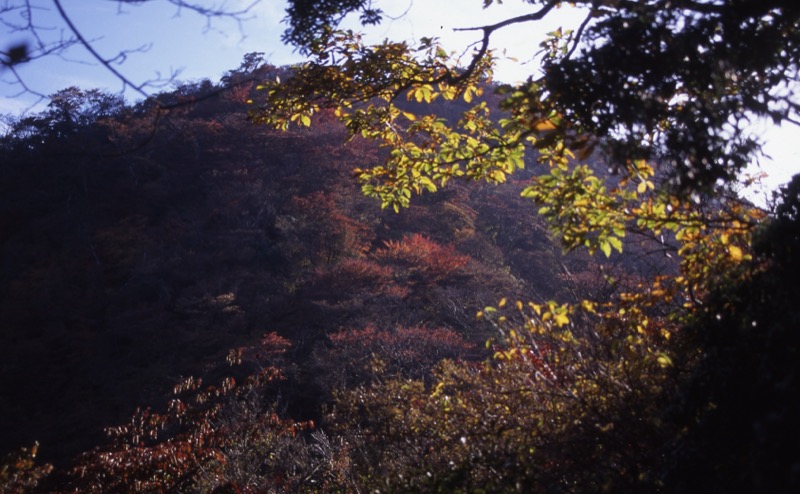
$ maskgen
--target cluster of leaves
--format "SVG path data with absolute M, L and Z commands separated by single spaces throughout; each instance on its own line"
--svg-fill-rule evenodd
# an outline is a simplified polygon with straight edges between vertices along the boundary
M 798 295 L 797 277 L 799 268 L 796 255 L 800 240 L 797 208 L 800 203 L 800 177 L 796 177 L 780 191 L 772 220 L 757 231 L 753 243 L 754 270 L 747 276 L 734 272 L 727 282 L 719 283 L 694 321 L 685 329 L 694 348 L 702 348 L 702 359 L 693 370 L 677 417 L 686 430 L 677 439 L 666 478 L 676 491 L 688 489 L 688 481 L 693 478 L 691 488 L 718 492 L 740 490 L 772 492 L 791 492 L 800 487 L 797 476 L 793 474 L 800 460 L 789 444 L 799 431 L 795 419 L 799 409 L 797 356 L 800 344 L 796 330 L 798 315 L 795 305 Z M 714 476 L 698 473 L 698 468 L 714 468 Z
M 418 233 L 404 238 L 400 241 L 386 241 L 384 247 L 375 251 L 373 257 L 377 260 L 396 266 L 398 274 L 407 279 L 409 283 L 429 285 L 451 282 L 469 261 L 468 256 L 458 254 L 452 246 L 444 247 Z
M 418 115 L 404 110 L 394 101 L 400 96 L 418 103 L 430 103 L 439 98 L 447 102 L 462 99 L 469 104 L 484 91 L 482 83 L 491 76 L 491 58 L 476 58 L 473 66 L 466 72 L 448 68 L 457 64 L 457 59 L 443 50 L 434 38 L 427 38 L 414 48 L 403 42 L 386 42 L 376 47 L 364 45 L 360 35 L 352 32 L 335 31 L 327 34 L 314 48 L 312 60 L 292 69 L 289 79 L 269 81 L 260 86 L 266 96 L 249 115 L 254 122 L 285 130 L 293 122 L 306 126 L 311 125 L 311 117 L 322 108 L 333 108 L 335 116 L 345 125 L 350 135 L 369 139 L 390 150 L 384 164 L 355 169 L 364 194 L 381 199 L 382 207 L 393 207 L 395 211 L 408 206 L 412 193 L 433 192 L 456 176 L 496 183 L 504 182 L 507 175 L 523 166 L 519 134 L 504 132 L 489 118 L 489 109 L 485 101 L 481 101 L 462 113 L 457 129 L 436 114 Z
M 4 492 L 11 494 L 21 494 L 29 491 L 34 488 L 45 478 L 51 473 L 53 469 L 52 465 L 47 464 L 43 465 L 37 465 L 36 460 L 39 445 L 37 443 L 29 448 L 23 448 L 18 451 L 7 454 L 2 460 L 0 464 L 0 486 Z
M 307 76 L 328 74 L 330 84 L 292 81 L 280 86 L 269 85 L 264 110 L 255 112 L 257 119 L 278 127 L 299 119 L 305 121 L 315 106 L 333 104 L 354 133 L 367 133 L 400 154 L 367 172 L 361 179 L 412 191 L 431 187 L 417 177 L 452 178 L 455 161 L 466 165 L 467 176 L 495 180 L 518 160 L 523 142 L 561 157 L 566 149 L 589 155 L 598 145 L 608 154 L 611 164 L 624 172 L 626 162 L 643 159 L 660 163 L 680 189 L 709 192 L 717 186 L 717 179 L 730 182 L 759 152 L 759 141 L 747 127 L 754 116 L 778 123 L 796 121 L 800 104 L 791 81 L 798 79 L 800 51 L 799 9 L 792 2 L 745 0 L 728 3 L 662 0 L 645 2 L 588 0 L 569 3 L 583 19 L 572 29 L 556 29 L 540 43 L 541 75 L 533 74 L 525 83 L 504 86 L 504 108 L 511 116 L 495 123 L 475 107 L 454 130 L 434 125 L 436 116 L 403 127 L 390 103 L 380 110 L 349 110 L 353 104 L 379 98 L 389 102 L 401 95 L 427 102 L 436 97 L 470 96 L 478 80 L 491 75 L 491 36 L 509 25 L 538 22 L 569 2 L 558 0 L 535 0 L 531 13 L 469 30 L 481 32 L 482 38 L 461 68 L 429 39 L 423 38 L 418 48 L 388 41 L 374 47 L 362 46 L 356 34 L 333 31 L 345 14 L 363 7 L 364 2 L 331 1 L 327 19 L 301 27 L 297 10 L 288 10 L 292 38 L 316 58 L 298 69 L 299 81 L 315 81 Z M 404 205 L 405 201 L 380 186 L 367 190 L 380 198 L 384 205 Z M 407 133 L 424 140 L 425 147 L 411 145 L 402 136 Z M 308 100 L 301 105 L 291 94 Z M 414 160 L 423 155 L 427 166 Z M 424 153 L 435 146 L 438 152 Z
M 322 34 L 330 30 L 332 26 L 340 22 L 349 12 L 360 11 L 360 20 L 364 25 L 380 23 L 382 16 L 382 12 L 372 7 L 372 2 L 367 0 L 325 0 L 321 1 L 307 0 L 291 0 L 287 11 L 290 27 L 283 36 L 283 41 L 298 46 L 303 47 L 307 50 L 318 43 Z
M 326 486 L 323 451 L 309 447 L 302 436 L 315 426 L 312 422 L 298 422 L 280 417 L 275 404 L 268 401 L 277 382 L 283 378 L 279 367 L 291 345 L 289 341 L 274 334 L 267 334 L 257 346 L 232 350 L 227 357 L 228 370 L 218 369 L 208 375 L 216 377 L 217 385 L 207 385 L 199 378 L 186 378 L 174 388 L 175 395 L 164 414 L 146 409 L 138 410 L 125 425 L 109 428 L 110 442 L 80 456 L 71 469 L 33 478 L 34 469 L 26 478 L 30 492 L 84 492 L 313 492 Z M 14 489 L 21 485 L 18 472 L 15 477 L 2 479 L 4 489 Z M 19 460 L 14 468 L 20 469 Z
M 562 492 L 639 488 L 648 481 L 642 475 L 657 454 L 653 446 L 666 435 L 655 423 L 664 400 L 658 390 L 670 387 L 669 377 L 649 351 L 664 340 L 657 331 L 644 336 L 625 325 L 566 322 L 560 306 L 551 309 L 529 308 L 520 303 L 516 313 L 531 326 L 528 333 L 505 329 L 508 336 L 495 344 L 495 357 L 486 363 L 442 362 L 435 370 L 431 385 L 419 380 L 395 380 L 373 383 L 345 393 L 334 410 L 335 423 L 345 423 L 339 431 L 346 436 L 356 423 L 361 434 L 353 438 L 365 452 L 362 464 L 366 487 L 390 492 L 544 492 L 555 485 Z M 649 340 L 635 345 L 623 344 L 627 335 Z M 582 316 L 571 314 L 576 321 Z
M 280 378 L 280 371 L 268 363 L 257 361 L 247 363 L 253 368 L 242 385 L 238 385 L 232 376 L 222 377 L 217 385 L 205 386 L 201 379 L 188 378 L 174 388 L 176 397 L 171 400 L 166 413 L 158 413 L 148 409 L 138 410 L 127 424 L 109 429 L 111 441 L 108 446 L 84 454 L 67 475 L 67 481 L 58 480 L 65 492 L 100 492 L 194 490 L 213 490 L 222 486 L 235 491 L 251 490 L 259 479 L 249 468 L 243 475 L 239 470 L 244 467 L 238 463 L 247 461 L 246 454 L 258 454 L 255 450 L 278 452 L 288 447 L 297 433 L 310 425 L 281 419 L 259 398 L 266 395 L 264 389 Z M 274 357 L 286 351 L 287 341 L 273 335 L 267 335 L 258 353 Z M 285 465 L 275 463 L 270 466 L 260 465 L 259 473 L 273 481 Z M 249 444 L 254 451 L 246 453 L 239 451 L 238 441 Z M 230 364 L 242 364 L 235 352 L 230 360 Z
M 785 82 L 797 78 L 800 35 L 797 22 L 800 11 L 788 2 L 767 2 L 745 1 L 728 4 L 712 4 L 690 1 L 674 4 L 658 1 L 592 5 L 583 35 L 585 42 L 574 56 L 564 55 L 545 60 L 545 75 L 530 88 L 537 93 L 546 92 L 564 119 L 579 132 L 602 138 L 616 162 L 640 158 L 657 160 L 665 164 L 684 188 L 712 188 L 717 179 L 736 180 L 736 173 L 749 164 L 758 149 L 757 139 L 746 129 L 752 116 L 766 118 L 775 123 L 793 120 L 797 110 L 796 96 Z
M 410 327 L 400 327 L 388 331 L 370 327 L 362 329 L 342 331 L 330 334 L 330 347 L 319 353 L 317 367 L 322 378 L 329 381 L 327 388 L 334 391 L 350 388 L 357 384 L 367 384 L 376 379 L 395 378 L 405 378 L 424 379 L 440 360 L 461 358 L 475 353 L 475 345 L 465 340 L 463 336 L 450 329 L 442 328 Z M 343 366 L 343 362 L 349 363 Z

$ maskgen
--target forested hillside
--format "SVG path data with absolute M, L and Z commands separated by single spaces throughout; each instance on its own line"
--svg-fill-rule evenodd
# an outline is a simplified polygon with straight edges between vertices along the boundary
M 453 180 L 434 194 L 422 194 L 397 212 L 364 195 L 354 176 L 391 152 L 343 126 L 334 109 L 317 110 L 309 121 L 280 130 L 254 124 L 253 102 L 265 97 L 259 81 L 291 78 L 292 71 L 249 60 L 218 81 L 187 83 L 134 106 L 99 91 L 68 88 L 55 95 L 45 112 L 12 120 L 0 144 L 0 236 L 3 262 L 0 274 L 0 408 L 1 486 L 10 492 L 499 492 L 687 491 L 687 482 L 724 492 L 738 483 L 736 475 L 718 483 L 718 472 L 741 472 L 743 467 L 773 469 L 776 476 L 757 485 L 786 485 L 791 456 L 775 467 L 775 449 L 764 445 L 778 438 L 797 405 L 786 398 L 796 387 L 790 317 L 767 310 L 795 297 L 785 278 L 795 271 L 797 189 L 786 190 L 772 221 L 733 196 L 700 206 L 686 206 L 676 197 L 659 204 L 648 167 L 638 162 L 636 190 L 651 208 L 627 235 L 611 227 L 601 242 L 567 224 L 587 211 L 613 215 L 594 174 L 621 190 L 631 186 L 595 154 L 571 175 L 555 166 L 551 181 L 533 178 L 551 173 L 546 161 L 534 155 L 501 186 Z M 443 122 L 457 122 L 478 101 L 496 109 L 504 90 L 483 80 L 471 106 L 460 100 L 434 102 Z M 422 100 L 411 93 L 399 104 L 403 112 L 417 113 Z M 763 401 L 737 409 L 737 396 L 751 397 L 757 389 Z M 767 392 L 778 376 L 788 376 L 785 388 Z M 705 474 L 696 470 L 706 457 L 714 468 Z M 750 235 L 762 222 L 756 244 L 751 250 Z M 770 306 L 755 302 L 782 293 Z
M 578 300 L 585 297 L 606 297 L 639 275 L 630 261 L 624 268 L 583 255 L 565 256 L 519 195 L 525 181 L 502 188 L 456 184 L 396 215 L 363 196 L 352 179 L 352 169 L 374 160 L 379 150 L 360 138 L 344 143 L 344 128 L 323 113 L 312 128 L 282 133 L 251 124 L 246 118 L 246 101 L 256 93 L 247 79 L 274 77 L 281 69 L 263 66 L 258 74 L 234 70 L 218 84 L 203 80 L 158 96 L 158 103 L 173 106 L 165 111 L 151 101 L 128 106 L 115 96 L 70 87 L 57 94 L 45 112 L 16 120 L 2 141 L 2 302 L 2 444 L 5 453 L 40 441 L 42 458 L 67 466 L 72 456 L 102 441 L 104 428 L 126 421 L 138 406 L 165 407 L 172 388 L 184 376 L 199 375 L 222 361 L 230 349 L 256 345 L 265 334 L 277 334 L 291 344 L 284 371 L 290 375 L 272 398 L 295 420 L 319 419 L 334 390 L 364 374 L 371 352 L 399 352 L 396 371 L 423 375 L 442 357 L 482 360 L 485 340 L 496 335 L 491 327 L 476 320 L 475 313 L 503 297 Z

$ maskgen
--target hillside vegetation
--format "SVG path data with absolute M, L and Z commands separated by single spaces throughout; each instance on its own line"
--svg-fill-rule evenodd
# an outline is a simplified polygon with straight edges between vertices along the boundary
M 316 112 L 312 126 L 273 130 L 247 120 L 248 101 L 259 96 L 255 82 L 286 74 L 286 68 L 242 66 L 218 82 L 188 83 L 134 106 L 102 92 L 68 88 L 55 95 L 46 112 L 14 120 L 0 143 L 0 246 L 3 262 L 0 272 L 0 447 L 7 458 L 0 472 L 0 486 L 10 492 L 493 492 L 691 491 L 698 485 L 720 493 L 744 480 L 754 487 L 795 485 L 796 455 L 778 458 L 776 451 L 798 429 L 788 421 L 797 410 L 795 311 L 787 310 L 798 291 L 791 281 L 797 272 L 797 189 L 787 190 L 772 220 L 736 200 L 703 206 L 719 228 L 708 233 L 689 219 L 677 235 L 667 225 L 658 237 L 647 224 L 607 252 L 564 251 L 564 245 L 525 194 L 532 172 L 544 166 L 533 158 L 503 186 L 454 181 L 397 213 L 362 195 L 352 171 L 376 161 L 386 151 L 359 137 L 351 138 L 330 111 Z M 442 102 L 438 112 L 458 120 L 466 105 Z M 482 99 L 495 107 L 500 99 L 487 83 Z M 607 166 L 595 156 L 588 167 L 605 178 Z M 760 231 L 754 250 L 748 239 Z

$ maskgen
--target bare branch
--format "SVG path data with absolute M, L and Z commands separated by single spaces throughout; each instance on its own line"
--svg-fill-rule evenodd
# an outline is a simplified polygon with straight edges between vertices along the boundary
M 28 42 L 11 42 L 0 47 L 0 70 L 8 69 L 7 77 L 2 83 L 20 86 L 20 95 L 28 94 L 43 98 L 43 94 L 27 81 L 16 67 L 31 63 L 50 56 L 56 56 L 70 62 L 81 63 L 87 62 L 66 58 L 68 51 L 78 45 L 86 49 L 91 57 L 122 83 L 122 91 L 130 89 L 145 97 L 149 96 L 148 88 L 157 88 L 175 80 L 177 72 L 171 73 L 168 79 L 162 79 L 160 74 L 156 80 L 137 82 L 128 77 L 119 68 L 133 53 L 145 53 L 151 45 L 146 44 L 132 49 L 120 48 L 114 56 L 104 56 L 96 46 L 96 40 L 87 38 L 78 28 L 60 0 L 53 0 L 52 4 L 59 20 L 42 23 L 43 13 L 53 12 L 52 7 L 34 0 L 5 0 L 0 6 L 0 25 L 7 35 L 28 37 Z M 222 18 L 236 22 L 243 38 L 242 24 L 253 17 L 252 10 L 262 0 L 254 0 L 232 7 L 225 1 L 203 2 L 196 0 L 162 0 L 176 7 L 176 17 L 184 10 L 207 18 L 205 32 L 211 31 L 213 19 Z M 136 6 L 153 2 L 155 0 L 111 0 L 117 2 L 119 14 L 125 6 Z
M 514 24 L 541 20 L 547 16 L 552 10 L 560 4 L 560 0 L 552 0 L 543 6 L 539 11 L 529 14 L 508 19 L 492 25 L 479 27 L 463 28 L 454 28 L 454 31 L 483 31 L 483 37 L 478 48 L 465 72 L 454 78 L 454 81 L 461 81 L 471 76 L 477 68 L 478 64 L 488 51 L 491 36 L 495 31 Z
M 565 59 L 569 59 L 577 48 L 579 44 L 582 37 L 583 33 L 591 20 L 594 16 L 594 12 L 590 12 L 583 21 L 576 32 L 573 41 L 573 43 L 567 54 L 565 55 Z
M 111 63 L 114 59 L 107 59 L 100 55 L 91 44 L 86 39 L 77 28 L 62 7 L 60 0 L 52 0 L 57 9 L 61 17 L 80 42 L 88 52 L 110 72 L 116 76 L 127 87 L 131 88 L 145 97 L 149 96 L 143 89 L 143 85 L 137 85 L 132 82 L 124 75 L 115 68 Z
M 541 20 L 547 16 L 551 11 L 561 3 L 561 0 L 552 0 L 543 6 L 539 11 L 532 13 L 507 19 L 498 23 L 492 25 L 466 28 L 454 28 L 454 31 L 475 31 L 480 30 L 484 32 L 484 40 L 495 31 L 514 24 Z

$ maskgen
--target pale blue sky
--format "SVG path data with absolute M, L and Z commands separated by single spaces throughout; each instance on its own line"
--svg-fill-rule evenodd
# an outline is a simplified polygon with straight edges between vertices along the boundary
M 215 18 L 209 24 L 206 18 L 190 11 L 180 11 L 168 2 L 157 0 L 138 5 L 121 5 L 111 0 L 62 0 L 63 7 L 81 32 L 103 56 L 111 58 L 123 50 L 134 50 L 145 45 L 147 51 L 139 53 L 133 52 L 116 68 L 137 85 L 160 77 L 167 78 L 176 70 L 180 70 L 179 80 L 192 80 L 207 77 L 216 82 L 227 70 L 236 68 L 245 53 L 256 51 L 265 52 L 273 63 L 283 64 L 298 60 L 291 50 L 280 43 L 280 35 L 284 27 L 280 22 L 284 15 L 284 1 L 261 1 L 241 26 L 229 19 Z M 122 83 L 100 65 L 81 46 L 74 46 L 64 57 L 49 57 L 17 68 L 31 89 L 46 94 L 74 85 L 84 88 L 100 88 L 115 92 L 122 90 Z M 0 87 L 0 113 L 15 113 L 37 99 L 32 95 L 20 95 L 21 87 L 2 83 Z M 63 26 L 50 0 L 32 0 L 33 4 L 42 7 L 34 11 L 38 25 L 55 28 L 41 32 L 57 39 Z M 31 40 L 21 35 L 4 35 L 4 41 Z M 231 9 L 250 2 L 229 1 Z M 10 73 L 0 73 L 3 82 L 13 79 Z M 148 88 L 149 93 L 158 89 Z M 129 90 L 128 97 L 135 97 Z
M 122 50 L 148 46 L 145 53 L 131 53 L 117 69 L 136 84 L 170 75 L 173 71 L 180 71 L 179 80 L 194 80 L 206 78 L 216 81 L 228 70 L 236 68 L 247 52 L 264 52 L 271 64 L 282 65 L 300 61 L 299 56 L 280 42 L 286 5 L 284 0 L 261 0 L 241 26 L 228 19 L 216 18 L 207 23 L 207 19 L 189 11 L 179 11 L 165 0 L 153 0 L 144 4 L 120 6 L 114 0 L 62 0 L 62 5 L 82 32 L 105 57 L 112 57 Z M 383 24 L 369 30 L 370 40 L 377 42 L 386 37 L 393 39 L 418 39 L 423 36 L 439 36 L 446 48 L 460 53 L 481 37 L 475 32 L 454 32 L 453 28 L 481 26 L 531 11 L 529 5 L 513 0 L 482 10 L 482 0 L 381 0 L 378 5 L 387 15 Z M 122 83 L 89 57 L 82 47 L 76 46 L 62 58 L 52 57 L 19 67 L 20 74 L 34 90 L 47 95 L 66 87 L 99 88 L 114 92 L 121 91 Z M 495 78 L 511 82 L 523 79 L 537 68 L 535 63 L 527 63 L 538 49 L 543 34 L 562 25 L 566 28 L 577 25 L 583 17 L 571 9 L 565 8 L 548 17 L 546 24 L 520 24 L 498 32 L 493 39 L 495 49 L 506 49 L 508 57 L 515 57 L 518 61 L 500 61 Z M 769 142 L 766 150 L 780 166 L 762 163 L 771 177 L 767 182 L 770 188 L 786 181 L 800 168 L 800 129 L 793 126 L 778 130 L 765 125 L 764 138 Z M 33 95 L 20 94 L 22 88 L 2 82 L 0 86 L 0 114 L 18 114 L 38 99 Z M 63 27 L 50 0 L 31 0 L 38 25 L 55 28 L 44 32 L 56 38 Z M 251 0 L 229 0 L 223 4 L 232 9 L 251 4 Z M 3 34 L 3 45 L 24 40 L 24 36 Z M 11 75 L 2 71 L 0 79 L 8 81 Z M 128 98 L 141 97 L 129 91 Z M 154 88 L 147 88 L 147 92 L 159 92 Z
M 181 11 L 166 1 L 154 0 L 138 5 L 121 5 L 113 0 L 62 0 L 62 5 L 77 27 L 102 55 L 111 58 L 121 50 L 134 50 L 142 46 L 149 47 L 145 53 L 132 53 L 117 68 L 136 85 L 180 70 L 179 80 L 191 80 L 206 77 L 216 81 L 227 71 L 237 67 L 244 54 L 255 51 L 263 52 L 271 63 L 279 65 L 300 61 L 299 55 L 279 41 L 285 26 L 281 22 L 285 15 L 286 2 L 281 0 L 260 0 L 241 25 L 229 19 L 213 18 L 209 24 L 206 18 L 190 11 Z M 433 2 L 417 0 L 383 0 L 379 3 L 388 16 L 383 24 L 368 31 L 375 42 L 387 37 L 398 39 L 418 39 L 423 36 L 440 36 L 451 50 L 462 50 L 480 38 L 479 33 L 455 33 L 452 28 L 479 26 L 529 12 L 530 7 L 513 1 L 483 11 L 480 0 L 460 0 Z M 26 82 L 36 91 L 46 94 L 74 85 L 84 88 L 98 87 L 112 91 L 121 90 L 121 83 L 90 57 L 82 47 L 76 45 L 63 58 L 53 57 L 17 67 Z M 545 25 L 537 25 L 534 34 L 531 26 L 515 26 L 496 34 L 496 46 L 505 48 L 525 61 L 538 49 L 538 36 L 559 26 L 553 18 Z M 64 27 L 51 0 L 31 0 L 38 25 L 49 28 L 43 33 L 57 38 Z M 16 112 L 33 99 L 31 95 L 19 97 L 20 87 L 0 83 L 0 112 Z M 505 80 L 523 79 L 532 66 L 506 63 L 497 74 Z M 231 10 L 248 5 L 252 0 L 225 2 Z M 560 23 L 575 22 L 576 16 L 563 12 L 558 15 Z M 6 36 L 3 41 L 31 40 L 22 35 Z M 8 73 L 1 73 L 0 78 L 5 81 L 12 79 Z M 356 21 L 348 26 L 360 30 Z

